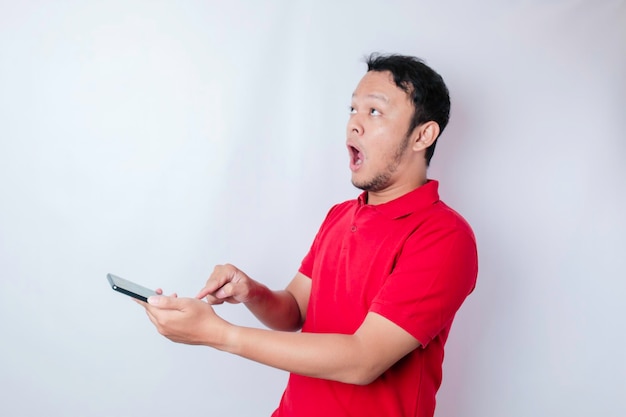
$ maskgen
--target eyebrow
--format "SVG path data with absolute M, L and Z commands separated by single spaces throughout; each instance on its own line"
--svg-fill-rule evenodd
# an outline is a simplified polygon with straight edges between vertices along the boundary
M 382 94 L 372 93 L 365 95 L 366 98 L 370 98 L 388 103 L 389 103 L 389 98 L 386 96 Z M 356 97 L 356 93 L 352 93 L 352 98 L 354 98 Z

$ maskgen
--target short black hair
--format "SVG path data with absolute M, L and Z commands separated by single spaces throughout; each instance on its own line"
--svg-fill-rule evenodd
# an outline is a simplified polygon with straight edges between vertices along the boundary
M 442 77 L 419 58 L 405 55 L 372 53 L 366 59 L 367 71 L 383 72 L 388 71 L 392 74 L 395 84 L 408 94 L 414 106 L 414 115 L 408 133 L 412 132 L 417 126 L 429 121 L 435 121 L 439 126 L 441 135 L 449 120 L 450 106 L 449 92 Z M 428 167 L 433 156 L 437 139 L 426 149 L 426 162 Z

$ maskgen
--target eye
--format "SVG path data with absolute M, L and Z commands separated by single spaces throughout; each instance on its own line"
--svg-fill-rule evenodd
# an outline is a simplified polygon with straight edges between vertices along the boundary
M 354 107 L 350 106 L 349 107 L 349 113 L 352 114 L 356 114 L 356 109 Z
M 371 108 L 370 111 L 370 115 L 376 116 L 380 116 L 381 114 L 382 113 L 378 110 L 374 108 Z

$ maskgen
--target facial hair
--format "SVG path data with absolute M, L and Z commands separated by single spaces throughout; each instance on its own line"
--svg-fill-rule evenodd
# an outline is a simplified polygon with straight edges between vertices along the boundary
M 367 182 L 358 183 L 353 180 L 352 184 L 356 187 L 364 191 L 373 192 L 383 191 L 388 185 L 392 176 L 396 171 L 410 142 L 410 131 L 397 148 L 391 161 L 387 165 L 383 172 L 380 172 Z

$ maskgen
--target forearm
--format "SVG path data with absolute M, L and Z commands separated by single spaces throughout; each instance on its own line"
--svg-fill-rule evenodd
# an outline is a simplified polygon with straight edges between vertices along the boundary
M 291 293 L 285 290 L 273 291 L 258 282 L 254 293 L 250 301 L 245 303 L 246 307 L 265 325 L 273 330 L 292 331 L 300 329 L 302 325 L 302 319 L 298 305 Z
M 232 353 L 257 362 L 297 374 L 355 384 L 366 384 L 371 382 L 406 354 L 420 346 L 420 342 L 403 329 L 384 317 L 372 312 L 368 313 L 358 330 L 353 334 L 306 333 L 279 331 L 242 327 L 231 324 L 217 316 L 211 305 L 195 298 L 183 298 L 160 296 L 152 296 L 147 304 L 142 302 L 150 318 L 161 334 L 176 342 L 196 345 L 201 344 Z M 286 296 L 279 293 L 273 301 L 280 306 Z M 265 317 L 269 321 L 278 319 Z
M 214 347 L 269 366 L 297 374 L 355 384 L 366 384 L 370 382 L 392 364 L 381 366 L 373 363 L 368 357 L 368 352 L 356 335 L 332 334 L 301 333 L 281 332 L 235 326 L 231 326 L 225 333 L 225 339 L 223 345 L 214 345 Z

